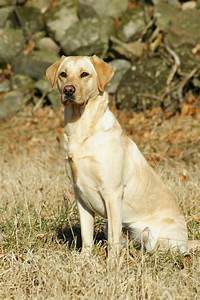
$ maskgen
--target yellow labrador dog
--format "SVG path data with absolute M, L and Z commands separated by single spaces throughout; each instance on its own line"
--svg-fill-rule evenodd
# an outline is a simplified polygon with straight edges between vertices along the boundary
M 80 216 L 81 230 L 83 249 L 91 249 L 93 241 L 94 215 L 98 214 L 107 219 L 108 227 L 108 241 L 114 251 L 119 253 L 122 227 L 128 228 L 134 240 L 141 244 L 146 251 L 152 251 L 158 248 L 170 248 L 179 250 L 183 253 L 187 253 L 189 244 L 185 219 L 181 213 L 172 194 L 147 162 L 136 145 L 123 131 L 120 125 L 108 106 L 108 95 L 105 90 L 106 86 L 113 76 L 113 71 L 110 65 L 94 55 L 90 57 L 85 56 L 63 57 L 48 68 L 46 74 L 53 87 L 58 86 L 61 94 L 61 101 L 65 107 L 65 136 L 67 161 L 71 172 L 76 193 L 77 204 Z

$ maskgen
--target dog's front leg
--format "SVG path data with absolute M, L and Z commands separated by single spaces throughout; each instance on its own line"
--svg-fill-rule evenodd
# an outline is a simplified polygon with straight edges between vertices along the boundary
M 121 242 L 122 222 L 122 192 L 120 191 L 112 191 L 110 192 L 103 192 L 102 196 L 103 196 L 106 208 L 107 217 L 108 225 L 108 236 L 109 252 L 109 256 L 116 256 L 119 254 L 120 250 Z
M 86 208 L 82 203 L 81 200 L 77 200 L 77 204 L 80 218 L 81 229 L 82 247 L 82 252 L 86 253 L 84 252 L 90 253 L 92 249 L 93 244 L 94 222 L 94 213 Z

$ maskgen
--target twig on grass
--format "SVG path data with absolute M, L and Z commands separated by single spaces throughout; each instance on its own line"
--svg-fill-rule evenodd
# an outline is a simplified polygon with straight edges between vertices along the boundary
M 173 50 L 167 45 L 165 45 L 165 47 L 167 51 L 172 57 L 174 61 L 174 63 L 172 67 L 166 82 L 167 86 L 169 86 L 173 80 L 174 77 L 181 64 L 180 58 L 179 57 L 174 50 Z
M 198 68 L 194 68 L 190 73 L 185 76 L 181 82 L 179 87 L 178 92 L 179 101 L 182 102 L 183 100 L 183 92 L 184 88 L 189 81 L 195 74 L 198 70 Z

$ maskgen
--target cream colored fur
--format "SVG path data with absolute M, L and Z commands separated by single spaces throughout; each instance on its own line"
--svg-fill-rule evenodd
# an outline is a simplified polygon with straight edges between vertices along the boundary
M 176 201 L 173 195 L 146 161 L 136 145 L 123 131 L 120 125 L 108 106 L 108 95 L 105 89 L 113 74 L 111 67 L 94 55 L 93 57 L 62 57 L 61 61 L 56 63 L 47 70 L 47 76 L 54 86 L 56 82 L 59 89 L 63 94 L 63 87 L 67 84 L 72 84 L 76 89 L 74 101 L 65 101 L 65 134 L 66 157 L 68 165 L 68 169 L 74 185 L 80 218 L 83 249 L 91 249 L 93 242 L 94 216 L 98 214 L 108 220 L 108 239 L 111 249 L 118 253 L 120 248 L 122 226 L 129 229 L 132 237 L 136 242 L 141 244 L 148 252 L 160 248 L 168 248 L 177 249 L 184 253 L 188 252 L 188 238 L 185 220 L 177 205 Z M 61 72 L 67 73 L 67 78 L 61 78 Z M 87 76 L 82 78 L 82 72 L 87 72 Z

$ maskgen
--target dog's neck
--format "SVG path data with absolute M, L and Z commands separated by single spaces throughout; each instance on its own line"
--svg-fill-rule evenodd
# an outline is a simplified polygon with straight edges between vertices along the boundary
M 82 141 L 88 137 L 96 130 L 97 124 L 100 119 L 108 108 L 108 95 L 105 91 L 102 95 L 99 95 L 92 99 L 90 99 L 86 105 L 79 105 L 72 103 L 68 104 L 64 109 L 65 129 L 65 133 L 67 136 L 69 141 L 74 139 L 78 142 Z

